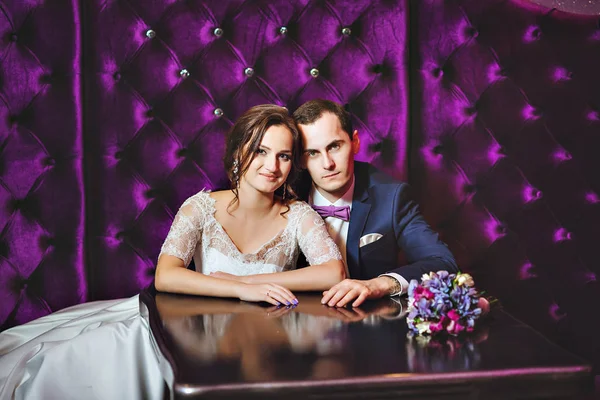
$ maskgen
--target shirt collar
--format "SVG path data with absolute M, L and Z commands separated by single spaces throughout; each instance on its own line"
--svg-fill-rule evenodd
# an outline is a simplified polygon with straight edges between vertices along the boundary
M 322 206 L 327 206 L 332 205 L 340 207 L 341 206 L 349 206 L 351 209 L 353 197 L 355 184 L 355 179 L 353 175 L 351 185 L 341 198 L 332 203 L 324 197 L 322 195 L 317 189 L 314 184 L 311 187 L 309 198 L 309 203 L 313 205 Z

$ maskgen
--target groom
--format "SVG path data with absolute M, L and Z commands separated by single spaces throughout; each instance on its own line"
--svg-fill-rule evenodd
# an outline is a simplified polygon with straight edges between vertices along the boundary
M 342 307 L 350 303 L 354 308 L 369 299 L 406 294 L 410 280 L 415 279 L 419 280 L 424 273 L 446 269 L 450 273 L 458 271 L 455 259 L 447 247 L 425 221 L 419 212 L 418 206 L 410 197 L 408 184 L 387 177 L 369 164 L 355 161 L 354 156 L 359 152 L 360 142 L 358 131 L 353 130 L 349 113 L 339 104 L 326 100 L 312 100 L 299 107 L 293 116 L 301 132 L 304 146 L 303 163 L 310 177 L 304 176 L 300 186 L 300 197 L 308 201 L 324 219 L 330 234 L 340 249 L 351 278 L 337 284 L 323 294 L 322 303 L 331 306 Z M 398 259 L 405 259 L 407 263 L 399 263 Z

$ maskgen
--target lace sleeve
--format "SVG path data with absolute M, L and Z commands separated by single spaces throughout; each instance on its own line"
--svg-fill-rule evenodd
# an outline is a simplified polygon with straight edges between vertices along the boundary
M 205 210 L 199 200 L 193 196 L 185 201 L 179 210 L 175 217 L 168 234 L 162 246 L 160 254 L 165 254 L 177 257 L 183 260 L 186 267 L 189 265 L 201 236 Z
M 298 231 L 298 240 L 300 248 L 310 265 L 316 265 L 324 263 L 331 260 L 341 260 L 342 256 L 337 246 L 327 231 L 324 221 L 308 204 L 302 202 L 301 209 L 301 214 Z

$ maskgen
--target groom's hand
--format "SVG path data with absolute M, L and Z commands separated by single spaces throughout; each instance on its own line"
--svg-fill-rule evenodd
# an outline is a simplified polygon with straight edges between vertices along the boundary
M 390 293 L 391 284 L 389 277 L 379 277 L 369 280 L 360 280 L 346 279 L 331 288 L 323 293 L 322 304 L 332 307 L 343 307 L 353 301 L 352 307 L 358 307 L 367 299 L 376 299 L 381 298 Z

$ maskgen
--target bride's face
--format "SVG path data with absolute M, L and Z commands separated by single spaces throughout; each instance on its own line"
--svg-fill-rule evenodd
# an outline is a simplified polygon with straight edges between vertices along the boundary
M 248 169 L 241 179 L 240 185 L 247 184 L 261 192 L 268 193 L 272 193 L 282 185 L 284 184 L 292 168 L 292 158 L 293 140 L 292 133 L 283 125 L 272 126 L 266 131 L 250 165 Z

